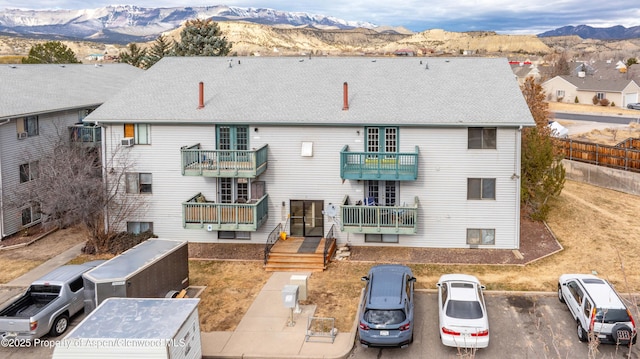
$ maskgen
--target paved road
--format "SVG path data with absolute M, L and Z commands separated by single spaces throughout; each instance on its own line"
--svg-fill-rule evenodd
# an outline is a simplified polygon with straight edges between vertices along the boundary
M 555 118 L 558 120 L 564 119 L 565 120 L 571 120 L 586 121 L 606 123 L 617 124 L 624 124 L 626 125 L 635 120 L 640 122 L 640 112 L 639 110 L 637 118 L 626 116 L 612 116 L 594 115 L 578 113 L 571 113 L 555 112 Z
M 589 358 L 588 345 L 580 342 L 577 337 L 575 324 L 565 305 L 560 303 L 554 295 L 507 295 L 487 293 L 486 299 L 490 322 L 490 344 L 488 348 L 479 350 L 472 355 L 467 351 L 446 347 L 441 344 L 438 335 L 437 293 L 418 292 L 416 296 L 416 326 L 414 334 L 414 343 L 405 349 L 393 348 L 365 348 L 357 344 L 349 359 L 374 358 L 378 359 L 409 358 L 472 358 L 512 359 L 516 358 L 531 359 L 542 359 L 549 358 L 560 359 Z M 617 351 L 614 345 L 601 345 L 597 348 L 600 352 L 593 358 L 640 358 L 640 348 L 632 347 L 630 356 L 627 348 L 621 348 Z

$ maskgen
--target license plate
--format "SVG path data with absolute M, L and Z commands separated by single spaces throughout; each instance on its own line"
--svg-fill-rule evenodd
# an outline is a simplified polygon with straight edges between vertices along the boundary
M 631 339 L 630 336 L 630 332 L 626 330 L 620 330 L 618 331 L 617 332 L 617 336 L 618 340 L 627 340 Z
M 381 336 L 387 336 L 389 335 L 389 331 L 385 330 L 381 330 L 380 333 Z

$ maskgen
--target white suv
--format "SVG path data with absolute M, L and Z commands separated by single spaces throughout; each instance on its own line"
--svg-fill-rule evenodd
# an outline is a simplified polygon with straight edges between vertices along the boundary
M 584 342 L 596 337 L 600 342 L 605 342 L 629 346 L 636 343 L 637 335 L 636 326 L 630 311 L 609 282 L 590 274 L 564 274 L 559 277 L 558 290 L 558 298 L 562 303 L 566 303 L 577 324 L 577 334 L 579 339 Z

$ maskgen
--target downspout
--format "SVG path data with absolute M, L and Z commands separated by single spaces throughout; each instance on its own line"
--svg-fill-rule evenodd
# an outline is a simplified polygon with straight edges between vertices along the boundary
M 100 124 L 97 120 L 93 122 L 96 127 L 101 127 L 101 154 L 102 171 L 103 179 L 105 186 L 105 198 L 108 198 L 108 189 L 107 187 L 109 182 L 107 177 L 108 171 L 107 172 L 106 153 L 106 134 L 105 136 L 106 128 Z M 104 228 L 107 233 L 109 230 L 109 219 L 108 207 L 109 206 L 105 205 L 104 212 L 105 213 L 103 221 L 104 221 Z
M 4 226 L 4 206 L 3 201 L 4 197 L 2 183 L 2 160 L 1 162 L 2 156 L 2 146 L 0 146 L 0 240 L 5 237 Z M 0 122 L 0 126 L 7 124 L 11 122 L 11 119 L 7 119 L 3 122 Z
M 516 226 L 515 231 L 517 238 L 516 249 L 520 249 L 520 229 L 521 225 L 520 221 L 521 201 L 521 177 L 522 135 L 522 130 L 524 126 L 520 125 L 515 133 L 515 165 L 514 176 L 516 181 L 516 201 L 515 205 L 516 211 Z

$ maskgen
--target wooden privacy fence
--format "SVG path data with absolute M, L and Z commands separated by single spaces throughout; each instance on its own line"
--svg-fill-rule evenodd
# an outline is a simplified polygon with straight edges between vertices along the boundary
M 565 159 L 588 163 L 627 171 L 640 172 L 640 139 L 636 138 L 629 138 L 614 146 L 594 143 L 569 139 L 558 139 L 560 147 Z

